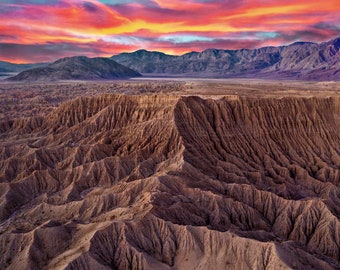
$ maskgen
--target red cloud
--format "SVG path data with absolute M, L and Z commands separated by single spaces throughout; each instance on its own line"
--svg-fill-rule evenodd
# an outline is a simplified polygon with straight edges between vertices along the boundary
M 264 1 L 260 0 L 226 1 L 213 0 L 209 1 L 174 1 L 158 0 L 116 5 L 105 5 L 98 0 L 78 1 L 64 0 L 62 1 L 51 1 L 55 4 L 15 4 L 0 4 L 0 59 L 24 62 L 48 61 L 80 52 L 85 55 L 92 56 L 109 56 L 116 53 L 141 49 L 158 50 L 170 53 L 181 54 L 190 51 L 199 51 L 209 48 L 220 48 L 231 49 L 283 44 L 299 40 L 322 41 L 336 37 L 340 34 L 340 30 L 336 27 L 340 21 L 340 6 L 337 0 L 327 0 L 321 4 L 308 0 L 288 0 L 283 3 L 273 0 Z M 197 36 L 197 40 L 186 41 L 185 36 L 193 37 Z M 170 35 L 178 38 L 178 40 L 163 38 Z

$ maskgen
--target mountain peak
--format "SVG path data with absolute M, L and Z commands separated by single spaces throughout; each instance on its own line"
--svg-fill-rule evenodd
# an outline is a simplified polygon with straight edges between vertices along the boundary
M 66 57 L 58 60 L 48 65 L 49 66 L 27 70 L 20 73 L 16 76 L 9 78 L 9 80 L 20 81 L 40 81 L 73 80 L 86 80 L 109 79 L 119 78 L 136 77 L 141 76 L 139 73 L 116 62 L 110 59 L 101 57 L 91 58 L 84 56 L 76 56 L 72 57 Z
M 338 49 L 340 48 L 340 37 L 339 37 L 331 41 L 331 42 L 334 46 L 335 47 Z
M 287 46 L 295 46 L 310 45 L 315 44 L 317 43 L 309 42 L 302 41 L 299 41 L 295 42 Z
M 86 56 L 81 55 L 79 56 L 70 56 L 61 58 L 57 60 L 52 63 L 50 64 L 52 64 L 60 62 L 68 61 L 77 60 L 81 60 L 90 59 L 90 58 Z

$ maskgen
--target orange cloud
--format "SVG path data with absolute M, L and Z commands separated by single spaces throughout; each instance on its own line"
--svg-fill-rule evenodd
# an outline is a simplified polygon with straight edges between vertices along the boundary
M 63 55 L 68 56 L 76 51 L 77 45 L 83 54 L 91 56 L 98 54 L 106 56 L 125 51 L 129 51 L 141 48 L 179 54 L 194 50 L 203 50 L 207 48 L 219 46 L 230 46 L 225 48 L 241 48 L 247 46 L 255 46 L 278 45 L 301 40 L 307 38 L 311 41 L 323 41 L 340 35 L 340 6 L 337 0 L 328 0 L 323 2 L 307 0 L 289 0 L 282 2 L 271 0 L 264 1 L 260 0 L 226 1 L 213 0 L 207 1 L 190 0 L 186 1 L 147 0 L 137 1 L 114 1 L 118 4 L 107 5 L 105 1 L 95 0 L 78 1 L 74 0 L 52 0 L 38 5 L 32 0 L 27 0 L 25 4 L 16 4 L 16 0 L 11 5 L 10 0 L 4 4 L 0 4 L 0 60 L 11 58 L 17 61 L 31 62 L 40 57 L 27 54 L 19 57 L 20 51 L 15 55 L 9 56 L 10 45 L 36 47 L 47 49 L 49 47 L 50 56 L 46 53 L 43 59 L 50 60 L 55 55 L 55 59 Z M 70 51 L 63 48 L 62 44 L 72 44 Z M 33 54 L 35 50 L 28 50 Z

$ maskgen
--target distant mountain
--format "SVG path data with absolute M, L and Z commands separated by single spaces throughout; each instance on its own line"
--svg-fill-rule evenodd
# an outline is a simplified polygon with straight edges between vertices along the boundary
M 141 50 L 131 53 L 123 53 L 118 55 L 110 58 L 124 65 L 127 64 L 131 68 L 135 70 L 139 70 L 139 72 L 146 73 L 166 73 L 170 71 L 167 67 L 167 63 L 172 63 L 177 61 L 178 56 L 169 55 L 161 52 L 153 51 Z
M 11 73 L 20 72 L 25 70 L 39 67 L 48 65 L 48 63 L 44 63 L 26 64 L 16 64 L 8 62 L 2 61 L 0 61 L 0 72 L 6 73 L 4 72 Z
M 150 52 L 142 50 L 131 53 L 124 53 L 110 57 L 119 63 L 145 74 L 166 74 L 186 76 L 219 77 L 260 77 L 298 79 L 321 80 L 340 80 L 340 38 L 327 42 L 319 44 L 308 42 L 297 42 L 290 45 L 277 47 L 265 47 L 257 49 L 224 50 L 216 49 L 208 49 L 201 52 L 193 52 L 178 56 L 167 55 L 159 52 Z
M 68 80 L 86 80 L 109 79 L 136 77 L 142 76 L 141 74 L 110 59 L 106 58 L 88 58 L 84 56 L 76 56 L 74 57 L 69 57 L 60 59 L 44 67 L 42 67 L 26 70 L 13 77 L 7 79 L 9 80 L 16 81 L 45 81 Z

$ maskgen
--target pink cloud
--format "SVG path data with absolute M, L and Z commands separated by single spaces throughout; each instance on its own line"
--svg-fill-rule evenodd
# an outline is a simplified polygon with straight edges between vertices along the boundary
M 233 49 L 285 44 L 301 40 L 322 42 L 339 36 L 340 12 L 340 6 L 337 0 L 324 1 L 321 5 L 311 0 L 289 0 L 282 2 L 268 0 L 218 1 L 220 0 L 204 1 L 193 0 L 185 1 L 148 0 L 127 2 L 122 0 L 120 4 L 112 5 L 104 4 L 98 0 L 76 1 L 70 0 L 54 1 L 47 1 L 38 5 L 29 1 L 13 0 L 12 3 L 0 4 L 0 60 L 11 60 L 20 62 L 48 61 L 80 52 L 89 56 L 107 56 L 118 53 L 138 49 L 160 50 L 169 53 L 181 54 L 187 52 L 215 48 Z

